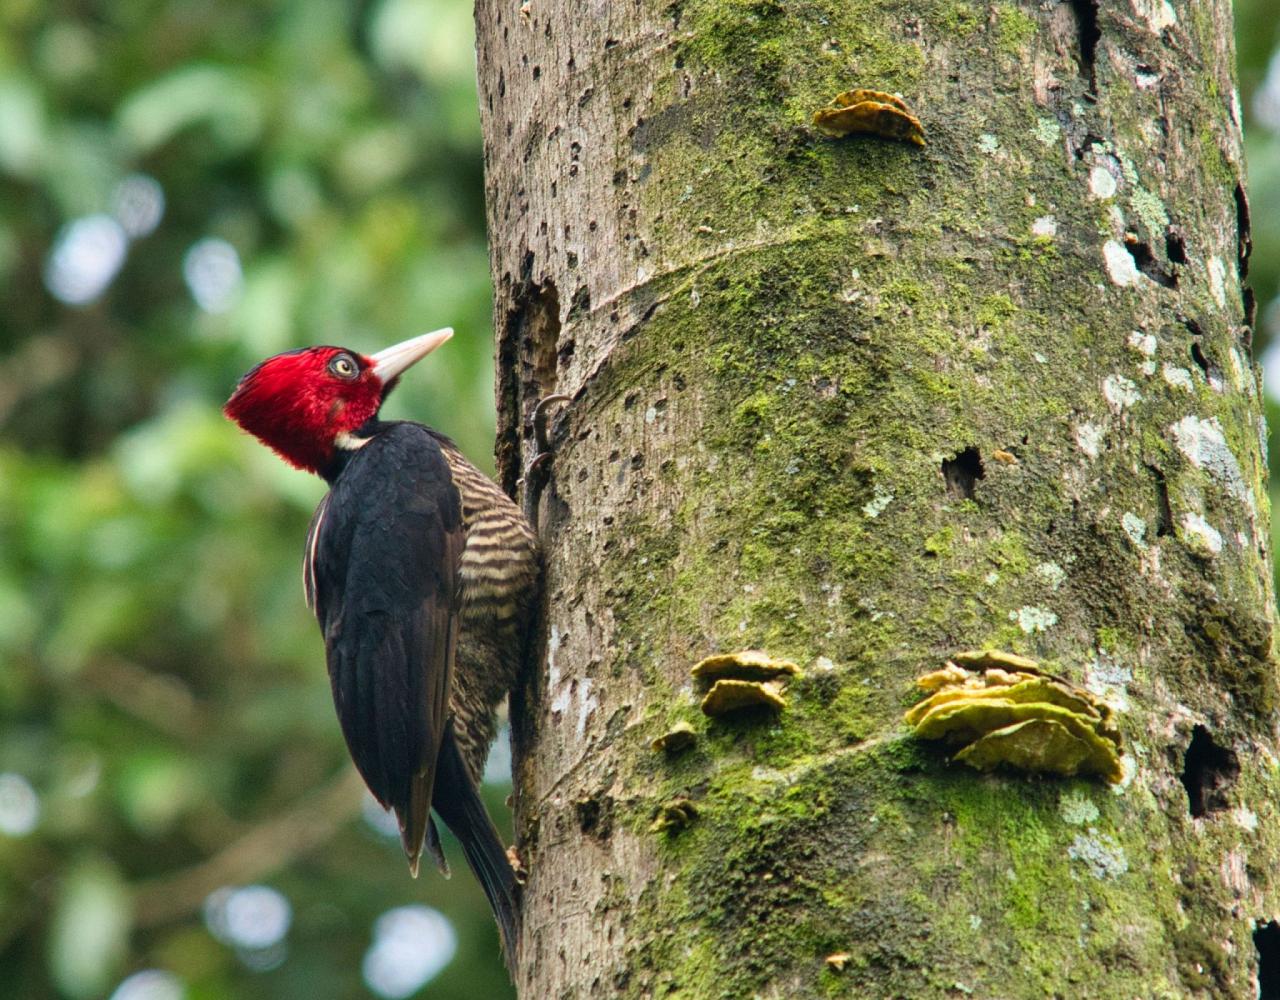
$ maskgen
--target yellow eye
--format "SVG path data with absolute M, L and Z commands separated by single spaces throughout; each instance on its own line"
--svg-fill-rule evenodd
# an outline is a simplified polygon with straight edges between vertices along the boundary
M 347 354 L 338 354 L 328 364 L 329 371 L 334 375 L 343 379 L 354 379 L 358 374 L 358 367 L 352 357 Z

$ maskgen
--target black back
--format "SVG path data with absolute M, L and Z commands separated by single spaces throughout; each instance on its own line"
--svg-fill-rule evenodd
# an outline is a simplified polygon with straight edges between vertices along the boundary
M 351 756 L 373 795 L 386 807 L 395 807 L 406 835 L 412 826 L 417 842 L 406 847 L 416 858 L 447 720 L 461 596 L 460 560 L 465 540 L 459 496 L 442 450 L 425 428 L 409 422 L 380 425 L 367 443 L 350 454 L 315 514 L 308 536 L 304 572 L 308 599 L 322 628 L 336 709 Z

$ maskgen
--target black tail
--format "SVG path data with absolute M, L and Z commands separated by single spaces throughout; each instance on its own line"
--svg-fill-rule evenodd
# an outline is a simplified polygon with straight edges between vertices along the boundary
M 467 862 L 478 879 L 490 904 L 499 927 L 506 966 L 514 978 L 518 957 L 519 887 L 506 852 L 459 752 L 451 722 L 445 732 L 439 756 L 432 806 L 460 842 Z

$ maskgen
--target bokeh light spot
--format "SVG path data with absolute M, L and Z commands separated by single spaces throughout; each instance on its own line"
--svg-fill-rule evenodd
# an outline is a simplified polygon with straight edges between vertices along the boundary
M 164 192 L 158 181 L 144 174 L 131 174 L 119 183 L 113 195 L 113 213 L 128 237 L 136 239 L 152 233 L 163 217 L 165 206 Z
M 19 775 L 11 773 L 0 774 L 0 832 L 13 837 L 25 836 L 33 831 L 38 823 L 40 812 L 40 803 L 37 794 L 27 780 Z
M 50 292 L 61 301 L 74 305 L 88 304 L 99 297 L 108 287 L 124 263 L 127 251 L 128 241 L 124 228 L 113 217 L 96 213 L 65 225 L 55 240 L 45 268 L 45 283 Z
M 292 912 L 288 899 L 276 889 L 260 885 L 241 887 L 223 887 L 208 895 L 204 905 L 204 917 L 207 929 L 217 940 L 240 949 L 255 950 L 270 949 L 283 939 L 291 924 Z
M 201 309 L 212 314 L 224 313 L 231 309 L 239 299 L 243 284 L 243 276 L 238 252 L 227 241 L 217 238 L 205 238 L 192 245 L 185 256 L 183 264 L 183 275 L 194 300 Z
M 437 910 L 421 905 L 411 905 L 390 910 L 379 917 L 374 926 L 374 939 L 364 958 L 362 968 L 365 982 L 373 992 L 389 1000 L 397 1000 L 411 995 L 432 979 L 450 963 L 457 949 L 456 933 L 447 918 Z
M 148 969 L 131 975 L 121 982 L 111 995 L 110 1000 L 182 1000 L 185 996 L 185 988 L 181 980 L 170 972 L 156 969 Z

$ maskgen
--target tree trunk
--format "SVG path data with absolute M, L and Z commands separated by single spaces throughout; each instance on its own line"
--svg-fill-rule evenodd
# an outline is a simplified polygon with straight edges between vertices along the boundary
M 1278 996 L 1277 813 L 1276 681 L 1260 390 L 1249 348 L 1253 306 L 1243 282 L 1249 244 L 1228 0 L 1011 3 L 731 0 L 596 4 L 478 2 L 479 67 L 499 348 L 499 466 L 509 489 L 532 454 L 527 421 L 539 396 L 568 392 L 540 517 L 547 558 L 547 658 L 516 700 L 517 831 L 527 870 L 520 991 L 523 997 L 1254 997 L 1258 978 Z M 1124 750 L 1122 782 L 967 767 L 902 723 L 918 677 L 971 647 L 1015 651 L 1115 706 Z M 708 654 L 751 648 L 798 663 L 781 711 L 705 717 L 689 668 Z M 900 94 L 923 123 L 927 146 L 871 134 L 832 139 L 813 127 L 813 112 L 853 87 Z M 680 753 L 650 747 L 680 722 L 693 727 L 694 745 Z

